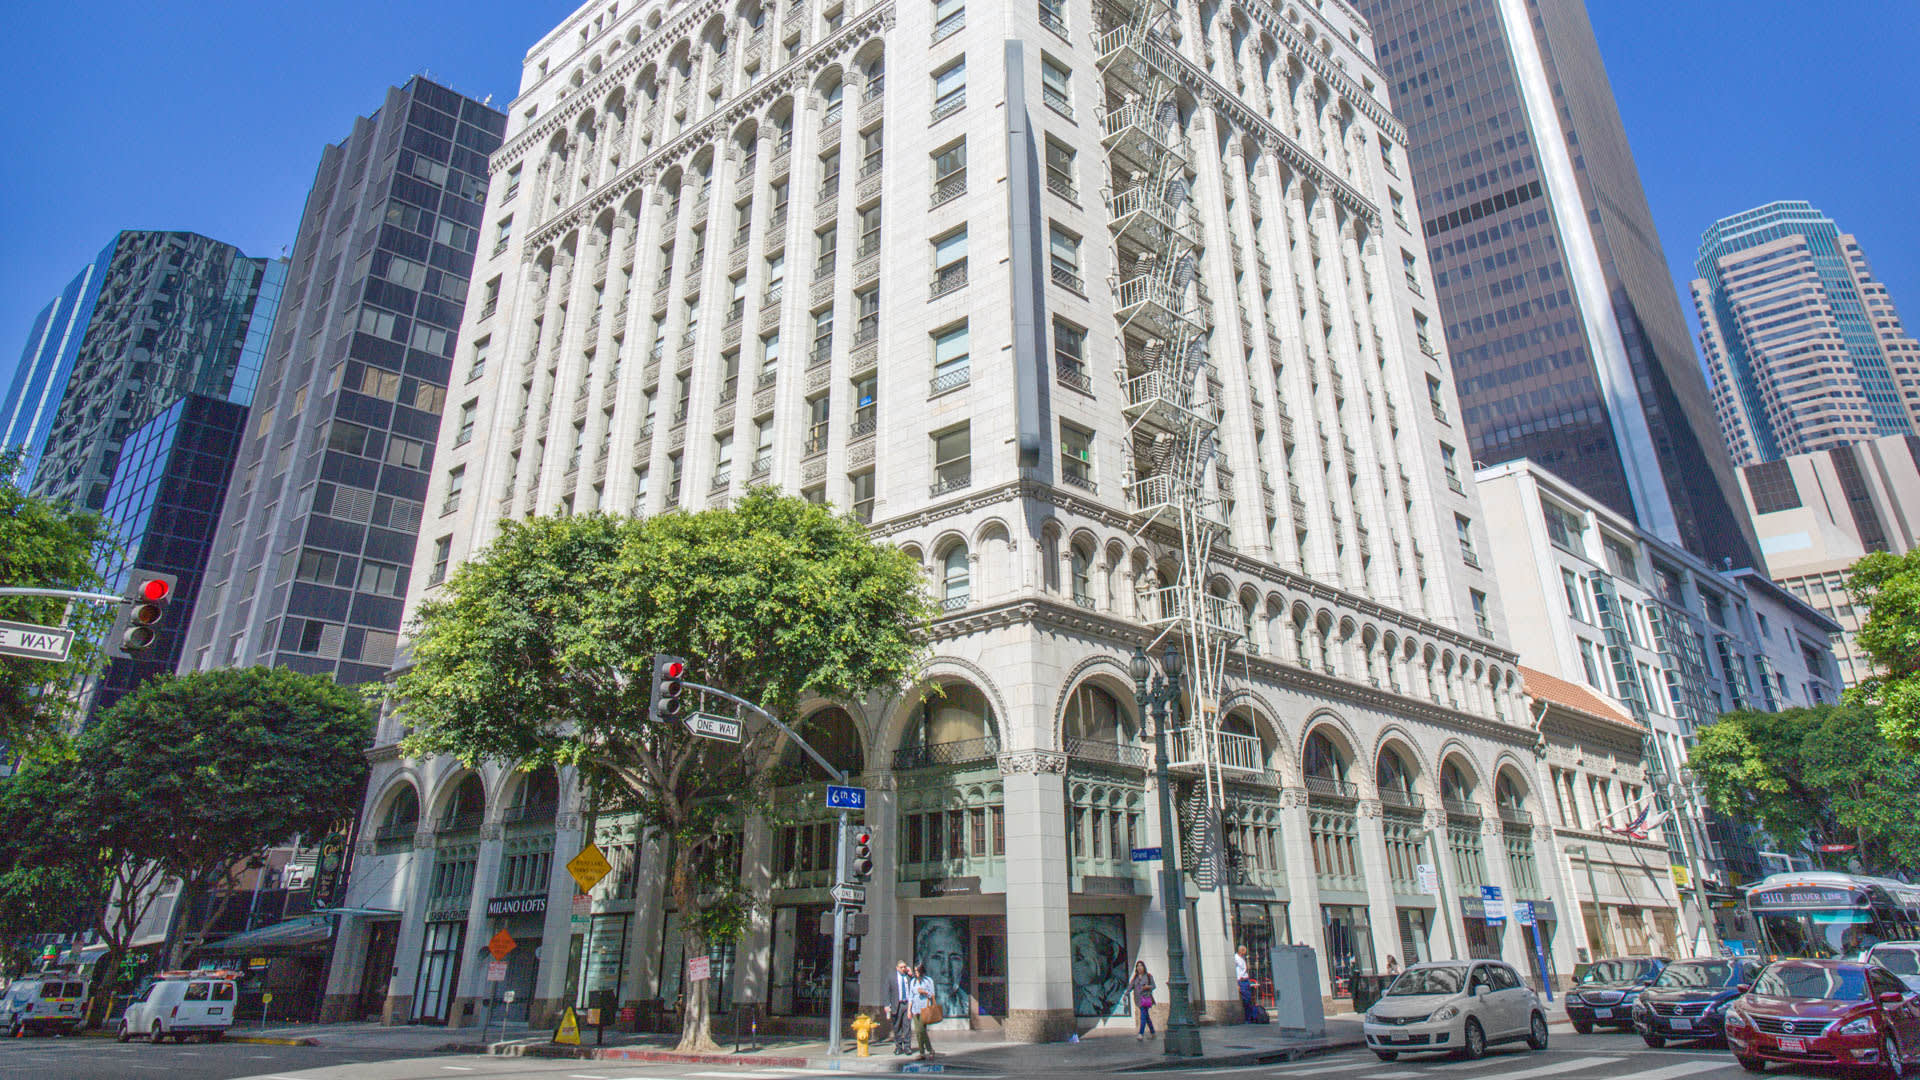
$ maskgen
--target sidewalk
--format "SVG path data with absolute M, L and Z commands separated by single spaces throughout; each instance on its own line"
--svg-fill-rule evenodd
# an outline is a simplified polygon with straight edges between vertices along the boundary
M 463 1051 L 505 1055 L 641 1062 L 826 1069 L 867 1073 L 910 1073 L 926 1071 L 1048 1071 L 1064 1068 L 1106 1071 L 1131 1071 L 1178 1067 L 1213 1067 L 1282 1061 L 1363 1045 L 1358 1017 L 1345 1016 L 1328 1019 L 1326 1035 L 1315 1039 L 1289 1037 L 1273 1026 L 1204 1026 L 1200 1029 L 1203 1052 L 1200 1058 L 1168 1058 L 1159 1051 L 1159 1040 L 1136 1041 L 1129 1031 L 1114 1029 L 1091 1032 L 1077 1041 L 1042 1044 L 1012 1043 L 965 1033 L 935 1033 L 936 1059 L 924 1063 L 911 1056 L 893 1056 L 890 1043 L 875 1044 L 872 1057 L 859 1058 L 850 1039 L 841 1058 L 830 1058 L 824 1041 L 763 1039 L 756 1051 L 686 1056 L 672 1052 L 674 1037 L 607 1035 L 607 1045 L 595 1048 L 591 1031 L 584 1032 L 582 1047 L 556 1046 L 545 1035 L 456 1047 Z

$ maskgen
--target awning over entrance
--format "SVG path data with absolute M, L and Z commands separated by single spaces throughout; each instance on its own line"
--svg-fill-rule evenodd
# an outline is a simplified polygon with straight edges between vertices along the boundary
M 204 946 L 197 951 L 203 954 L 252 954 L 291 953 L 326 944 L 333 934 L 330 920 L 325 916 L 307 915 L 259 929 L 234 935 Z

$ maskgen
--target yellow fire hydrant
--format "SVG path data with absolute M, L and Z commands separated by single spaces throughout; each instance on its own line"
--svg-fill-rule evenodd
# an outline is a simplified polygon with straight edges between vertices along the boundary
M 870 1040 L 873 1030 L 879 1026 L 870 1016 L 864 1013 L 859 1013 L 850 1024 L 856 1037 L 857 1056 L 870 1056 Z

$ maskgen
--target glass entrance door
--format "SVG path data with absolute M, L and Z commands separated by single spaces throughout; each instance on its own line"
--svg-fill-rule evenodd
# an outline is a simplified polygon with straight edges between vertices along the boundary
M 421 959 L 416 981 L 412 1021 L 422 1023 L 443 1023 L 447 1022 L 452 988 L 458 975 L 465 928 L 464 922 L 438 922 L 427 924 Z

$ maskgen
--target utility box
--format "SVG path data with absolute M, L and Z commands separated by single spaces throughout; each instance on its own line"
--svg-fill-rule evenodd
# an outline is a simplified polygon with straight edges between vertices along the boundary
M 1280 945 L 1269 950 L 1275 1004 L 1271 1021 L 1286 1034 L 1301 1037 L 1318 1037 L 1325 1034 L 1325 1019 L 1321 990 L 1320 971 L 1315 950 L 1306 945 Z

